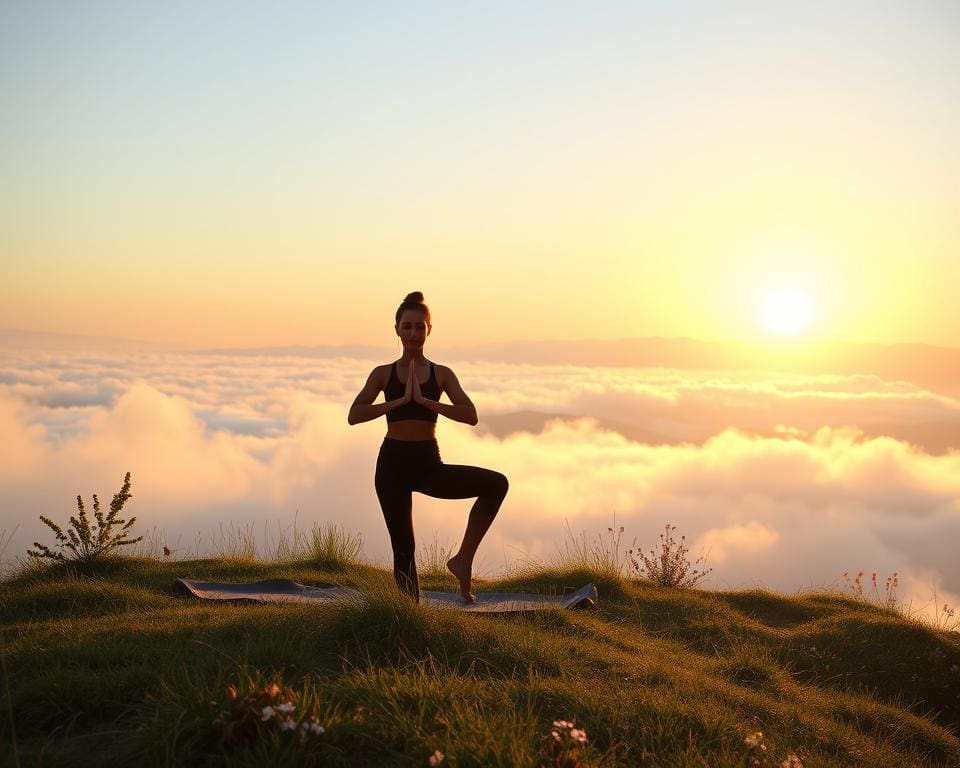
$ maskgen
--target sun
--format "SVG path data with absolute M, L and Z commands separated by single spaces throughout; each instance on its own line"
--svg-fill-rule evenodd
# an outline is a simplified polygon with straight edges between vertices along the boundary
M 769 330 L 781 336 L 790 336 L 798 334 L 809 325 L 811 318 L 811 303 L 803 292 L 790 288 L 779 288 L 768 293 L 763 300 L 760 309 L 760 315 L 764 326 Z

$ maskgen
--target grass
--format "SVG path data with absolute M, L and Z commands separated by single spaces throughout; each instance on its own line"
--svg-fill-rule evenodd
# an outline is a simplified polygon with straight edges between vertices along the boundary
M 418 545 L 416 554 L 418 573 L 421 579 L 428 579 L 446 584 L 444 588 L 448 588 L 452 591 L 457 585 L 456 580 L 446 566 L 447 561 L 453 557 L 457 550 L 457 544 L 448 542 L 441 545 L 435 532 L 433 540 L 425 545 Z
M 1 765 L 272 765 L 425 766 L 438 749 L 449 766 L 742 766 L 751 750 L 743 739 L 762 731 L 767 765 L 778 766 L 793 752 L 808 766 L 960 766 L 960 637 L 850 596 L 815 593 L 790 597 L 760 591 L 718 592 L 667 588 L 626 578 L 609 563 L 595 561 L 586 543 L 581 557 L 478 583 L 481 590 L 555 590 L 596 582 L 600 596 L 598 611 L 476 616 L 416 606 L 395 593 L 390 573 L 358 562 L 359 549 L 338 531 L 317 530 L 290 536 L 274 562 L 253 559 L 240 534 L 220 557 L 174 561 L 156 557 L 109 558 L 100 563 L 22 567 L 0 583 L 0 638 L 7 687 L 0 714 L 0 744 L 17 746 L 0 749 Z M 328 606 L 207 604 L 178 593 L 172 587 L 177 576 L 214 580 L 254 580 L 279 576 L 313 584 L 341 583 L 364 591 L 366 602 Z M 316 723 L 326 730 L 305 738 L 282 729 L 280 714 L 266 722 L 243 701 L 265 701 L 276 684 L 275 704 L 290 702 L 293 725 Z M 427 566 L 422 575 L 424 589 L 451 589 L 448 573 Z M 586 731 L 586 743 L 551 737 L 559 719 Z M 425 564 L 443 559 L 446 550 L 437 544 Z

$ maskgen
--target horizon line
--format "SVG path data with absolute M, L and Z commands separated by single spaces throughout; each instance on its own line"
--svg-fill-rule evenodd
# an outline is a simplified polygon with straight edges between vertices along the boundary
M 653 335 L 647 336 L 592 337 L 571 339 L 555 338 L 529 338 L 462 344 L 441 344 L 434 347 L 445 352 L 465 352 L 471 350 L 491 350 L 497 348 L 514 348 L 526 345 L 580 345 L 643 342 L 690 342 L 707 346 L 731 346 L 761 348 L 807 348 L 820 346 L 831 347 L 872 347 L 885 349 L 915 347 L 960 352 L 960 347 L 921 341 L 866 341 L 843 339 L 807 339 L 799 337 L 756 339 L 706 339 L 689 336 L 672 336 Z M 130 337 L 35 330 L 15 327 L 0 328 L 0 342 L 4 335 L 18 335 L 52 340 L 57 338 L 78 342 L 84 341 L 144 346 L 166 351 L 221 353 L 240 352 L 244 353 L 289 350 L 338 350 L 364 348 L 374 351 L 389 349 L 392 345 L 355 341 L 334 344 L 286 343 L 281 342 L 248 346 L 208 344 L 191 344 L 180 342 L 161 341 Z

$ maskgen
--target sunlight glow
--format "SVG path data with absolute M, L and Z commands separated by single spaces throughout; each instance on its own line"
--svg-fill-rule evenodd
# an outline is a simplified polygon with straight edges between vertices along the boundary
M 808 326 L 811 318 L 811 306 L 807 296 L 796 290 L 788 288 L 782 288 L 769 292 L 763 301 L 760 310 L 761 317 L 764 327 L 780 335 L 793 335 L 800 332 Z

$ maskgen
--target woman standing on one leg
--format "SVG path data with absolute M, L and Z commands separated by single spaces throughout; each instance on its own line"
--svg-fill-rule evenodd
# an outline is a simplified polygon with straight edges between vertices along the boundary
M 477 497 L 471 509 L 460 550 L 446 564 L 458 581 L 462 598 L 469 602 L 474 600 L 471 587 L 473 561 L 477 548 L 497 513 L 508 489 L 508 479 L 501 473 L 477 467 L 443 464 L 434 432 L 438 414 L 462 423 L 477 425 L 477 411 L 450 368 L 432 363 L 424 357 L 423 346 L 431 330 L 430 313 L 419 291 L 407 295 L 396 312 L 395 330 L 402 343 L 403 352 L 400 360 L 374 368 L 350 409 L 347 422 L 354 424 L 369 421 L 386 414 L 387 432 L 377 459 L 375 486 L 391 540 L 394 558 L 394 576 L 399 588 L 419 601 L 419 585 L 415 560 L 415 543 L 412 518 L 412 491 L 447 500 Z M 443 391 L 452 404 L 438 402 Z M 373 403 L 382 390 L 385 400 L 381 403 Z

